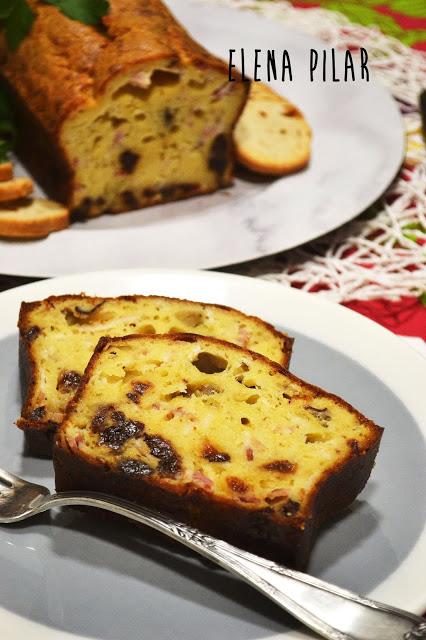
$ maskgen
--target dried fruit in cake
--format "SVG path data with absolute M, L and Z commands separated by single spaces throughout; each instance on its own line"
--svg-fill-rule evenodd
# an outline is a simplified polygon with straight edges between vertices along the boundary
M 76 396 L 69 404 L 66 416 L 58 432 L 54 454 L 56 485 L 58 490 L 91 490 L 111 493 L 166 512 L 208 533 L 282 562 L 302 566 L 306 563 L 319 526 L 351 503 L 362 489 L 370 474 L 378 448 L 382 430 L 341 399 L 302 381 L 268 359 L 231 344 L 210 338 L 188 334 L 167 336 L 131 336 L 101 340 L 88 366 Z M 136 404 L 129 395 L 139 388 L 140 400 Z
M 37 302 L 22 304 L 19 321 L 22 377 L 25 383 L 24 394 L 25 401 L 18 424 L 25 432 L 31 453 L 47 455 L 51 452 L 51 442 L 55 428 L 61 422 L 66 405 L 78 386 L 81 377 L 99 339 L 107 334 L 115 336 L 137 333 L 151 334 L 189 331 L 222 338 L 261 353 L 285 366 L 290 362 L 292 340 L 261 320 L 226 307 L 155 296 L 129 296 L 118 298 L 97 298 L 71 295 L 51 298 Z M 129 400 L 137 405 L 143 393 L 143 386 L 128 390 Z

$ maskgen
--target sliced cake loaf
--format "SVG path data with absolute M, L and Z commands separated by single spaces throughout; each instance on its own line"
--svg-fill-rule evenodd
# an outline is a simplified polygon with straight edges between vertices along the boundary
M 287 367 L 291 356 L 292 340 L 261 320 L 226 307 L 155 296 L 129 296 L 117 298 L 105 298 L 70 295 L 50 298 L 42 301 L 22 304 L 18 325 L 20 332 L 20 364 L 22 377 L 24 404 L 18 426 L 25 430 L 28 452 L 37 455 L 50 455 L 52 437 L 55 429 L 62 419 L 66 405 L 74 393 L 87 364 L 99 339 L 104 336 L 119 336 L 135 333 L 153 334 L 160 333 L 192 332 L 219 337 L 261 353 Z
M 88 366 L 76 396 L 69 404 L 66 416 L 58 432 L 54 454 L 56 485 L 58 490 L 95 490 L 117 495 L 166 512 L 206 532 L 284 563 L 303 566 L 306 562 L 319 525 L 352 502 L 368 480 L 378 448 L 382 430 L 341 399 L 302 381 L 268 359 L 223 341 L 188 334 L 168 336 L 130 336 L 112 339 L 101 339 Z
M 232 131 L 246 100 L 248 83 L 228 81 L 228 66 L 195 43 L 160 0 L 110 0 L 110 11 L 98 28 L 69 18 L 51 3 L 31 2 L 36 18 L 32 28 L 17 49 L 12 51 L 0 36 L 1 74 L 15 99 L 15 109 L 18 120 L 18 152 L 49 195 L 67 205 L 76 218 L 88 218 L 107 212 L 115 213 L 213 191 L 231 183 L 233 164 Z

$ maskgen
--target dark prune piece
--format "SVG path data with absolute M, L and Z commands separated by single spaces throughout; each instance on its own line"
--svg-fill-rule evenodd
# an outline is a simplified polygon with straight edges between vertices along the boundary
M 121 168 L 124 173 L 129 174 L 133 173 L 140 158 L 140 155 L 130 150 L 125 150 L 120 154 L 119 159 L 120 164 Z
M 208 164 L 209 168 L 217 173 L 221 176 L 224 174 L 228 164 L 229 153 L 227 136 L 223 133 L 221 133 L 214 139 L 210 149 Z
M 136 460 L 132 459 L 128 459 L 121 462 L 119 466 L 120 470 L 128 475 L 135 476 L 137 475 L 142 476 L 146 476 L 151 475 L 155 470 L 147 464 L 143 462 Z
M 81 380 L 81 375 L 74 371 L 64 371 L 60 376 L 57 385 L 56 389 L 62 393 L 69 393 L 76 390 Z
M 231 490 L 237 493 L 243 493 L 247 491 L 248 487 L 244 481 L 236 477 L 228 477 L 227 479 L 227 483 Z
M 109 412 L 111 408 L 110 406 L 104 406 L 99 408 L 92 420 L 91 427 L 94 432 L 98 432 L 102 430 L 105 425 L 106 420 Z
M 277 460 L 263 465 L 263 468 L 269 471 L 275 471 L 281 473 L 292 473 L 296 470 L 297 464 L 291 462 L 287 460 Z
M 207 445 L 203 451 L 203 458 L 207 459 L 210 462 L 217 462 L 221 463 L 230 461 L 231 459 L 230 455 L 224 452 L 220 452 L 210 445 Z
M 101 432 L 99 440 L 99 444 L 104 444 L 113 449 L 118 449 L 129 439 L 133 437 L 139 437 L 144 427 L 142 423 L 135 421 L 127 420 L 129 421 L 118 421 L 115 426 L 108 427 Z
M 148 446 L 152 455 L 160 460 L 160 463 L 157 470 L 163 475 L 176 475 L 181 469 L 181 461 L 180 457 L 170 443 L 158 435 L 149 435 L 145 434 L 144 439 Z
M 46 410 L 45 406 L 40 406 L 36 408 L 29 414 L 28 418 L 29 420 L 38 421 L 42 420 L 46 415 Z

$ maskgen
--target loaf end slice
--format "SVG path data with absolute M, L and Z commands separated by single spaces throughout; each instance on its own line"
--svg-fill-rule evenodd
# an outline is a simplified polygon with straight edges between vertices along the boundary
M 110 493 L 165 512 L 202 530 L 239 546 L 284 563 L 300 567 L 305 566 L 319 526 L 351 503 L 362 489 L 370 474 L 379 445 L 382 430 L 341 399 L 302 381 L 262 356 L 222 341 L 194 335 L 132 336 L 100 340 L 58 433 L 54 454 L 56 485 L 58 490 L 89 490 Z
M 0 237 L 17 240 L 25 240 L 41 238 L 48 236 L 51 232 L 62 230 L 69 226 L 69 213 L 67 209 L 58 203 L 48 200 L 35 198 L 37 199 L 25 199 L 10 203 L 0 205 Z
M 13 178 L 9 180 L 0 181 L 0 202 L 12 202 L 23 198 L 27 198 L 32 192 L 34 187 L 33 183 L 30 179 L 23 177 L 18 178 Z
M 233 134 L 237 159 L 243 166 L 257 173 L 278 176 L 294 172 L 304 168 L 309 162 L 311 154 L 311 129 L 303 115 L 291 102 L 276 93 L 267 86 L 257 82 L 252 82 L 248 100 Z
M 287 367 L 289 363 L 293 340 L 258 318 L 246 315 L 228 307 L 155 296 L 128 296 L 117 298 L 95 298 L 82 295 L 70 295 L 50 298 L 41 301 L 22 304 L 19 320 L 20 342 L 20 364 L 24 405 L 17 425 L 24 430 L 28 453 L 35 455 L 51 455 L 52 440 L 56 427 L 62 420 L 66 406 L 76 389 L 99 339 L 105 335 L 120 336 L 137 332 L 145 334 L 191 332 L 219 337 L 261 353 Z

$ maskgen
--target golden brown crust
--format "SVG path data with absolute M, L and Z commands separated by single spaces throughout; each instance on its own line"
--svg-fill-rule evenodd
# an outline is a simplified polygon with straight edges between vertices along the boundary
M 276 561 L 302 568 L 306 566 L 317 531 L 321 524 L 349 505 L 363 488 L 372 470 L 383 430 L 366 418 L 345 401 L 314 386 L 303 382 L 304 387 L 315 395 L 326 396 L 355 415 L 362 425 L 369 427 L 370 435 L 360 449 L 355 447 L 342 457 L 339 463 L 325 472 L 310 492 L 310 498 L 301 512 L 296 516 L 287 516 L 268 507 L 259 509 L 252 505 L 239 503 L 234 499 L 217 496 L 193 485 L 172 483 L 158 476 L 132 477 L 99 461 L 79 450 L 72 450 L 60 428 L 55 442 L 54 459 L 56 487 L 58 491 L 73 490 L 94 490 L 121 496 L 127 499 L 165 512 L 206 532 Z M 200 340 L 251 356 L 297 383 L 302 383 L 299 379 L 263 356 L 215 338 L 204 338 L 191 334 L 175 334 L 166 336 L 144 337 L 148 340 L 196 342 Z M 68 405 L 65 421 L 78 409 L 78 404 L 85 394 L 86 385 L 102 352 L 116 342 L 139 340 L 145 336 L 132 336 L 121 338 L 101 338 L 88 365 L 77 393 Z
M 36 420 L 31 419 L 31 414 L 34 407 L 32 402 L 36 380 L 38 373 L 34 356 L 32 352 L 32 342 L 37 328 L 32 326 L 29 317 L 30 312 L 39 305 L 40 301 L 33 302 L 22 302 L 19 315 L 18 324 L 20 339 L 20 359 L 21 385 L 23 397 L 23 405 L 20 418 L 16 421 L 17 426 L 25 432 L 25 439 L 28 452 L 34 455 L 50 456 L 52 449 L 52 432 L 57 428 L 57 424 L 40 419 Z M 282 341 L 282 358 L 281 365 L 287 369 L 290 362 L 294 340 L 263 320 L 254 316 L 248 316 L 237 310 L 224 305 L 203 303 L 207 307 L 214 307 L 229 311 L 241 318 L 249 318 L 275 335 Z M 43 301 L 46 306 L 66 300 L 89 300 L 94 303 L 100 300 L 137 300 L 142 298 L 188 302 L 188 300 L 153 295 L 147 296 L 128 295 L 111 298 L 87 297 L 83 293 L 78 295 L 51 296 Z M 42 432 L 46 432 L 46 438 L 42 439 Z
M 45 237 L 51 233 L 57 231 L 67 228 L 69 225 L 69 214 L 67 209 L 50 201 L 37 199 L 30 201 L 19 201 L 0 207 L 0 237 L 16 240 L 23 240 L 41 238 Z
M 187 64 L 191 63 L 204 68 L 213 68 L 228 72 L 225 63 L 213 56 L 193 40 L 178 23 L 160 0 L 110 0 L 110 12 L 103 20 L 104 30 L 97 29 L 68 18 L 55 7 L 35 0 L 28 1 L 37 16 L 30 33 L 15 52 L 9 51 L 2 34 L 0 44 L 0 54 L 3 65 L 1 72 L 30 110 L 40 121 L 48 135 L 56 137 L 64 121 L 72 112 L 92 104 L 105 89 L 105 85 L 116 76 L 141 63 L 164 59 L 175 58 L 177 63 Z

